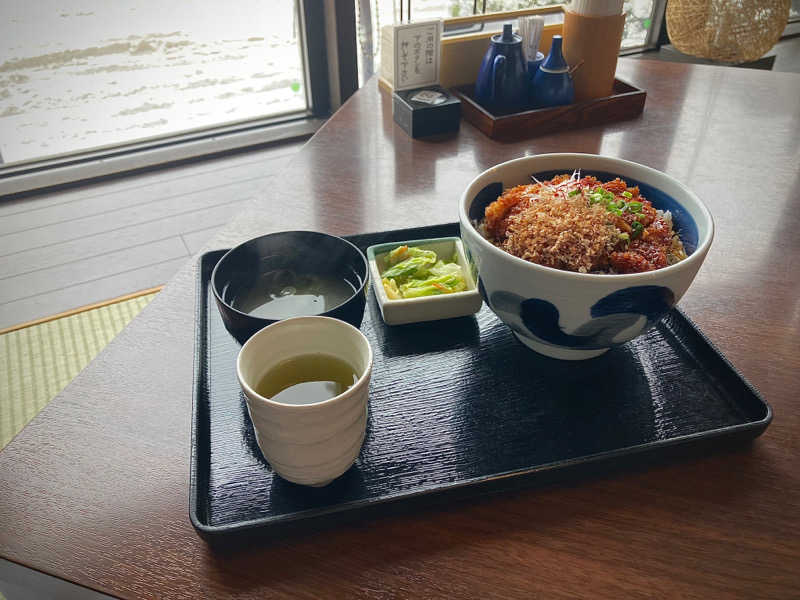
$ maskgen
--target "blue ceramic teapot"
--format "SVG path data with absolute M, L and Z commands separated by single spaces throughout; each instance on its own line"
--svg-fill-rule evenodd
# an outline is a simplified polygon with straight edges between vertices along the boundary
M 513 33 L 511 24 L 505 24 L 502 33 L 492 36 L 490 45 L 483 59 L 475 86 L 475 98 L 477 102 L 494 113 L 506 113 L 522 110 L 526 106 L 528 99 L 528 77 L 526 71 L 526 62 L 523 56 L 521 36 Z

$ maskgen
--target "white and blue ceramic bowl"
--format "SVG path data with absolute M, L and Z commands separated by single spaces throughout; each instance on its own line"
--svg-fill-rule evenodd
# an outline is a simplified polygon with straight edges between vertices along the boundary
M 642 334 L 653 326 L 673 308 L 691 284 L 710 247 L 714 232 L 713 217 L 698 197 L 685 186 L 665 173 L 630 161 L 596 155 L 563 153 L 525 157 L 500 164 L 483 172 L 470 183 L 461 197 L 459 211 L 461 235 L 473 267 L 477 270 L 479 288 L 486 303 L 525 345 L 540 353 L 554 358 L 576 360 L 595 357 Z M 559 173 L 570 173 L 579 168 L 582 176 L 593 175 L 604 182 L 619 176 L 630 185 L 638 185 L 642 193 L 656 208 L 672 212 L 674 227 L 683 241 L 688 257 L 678 263 L 655 271 L 630 274 L 582 274 L 541 266 L 513 256 L 487 241 L 477 228 L 484 215 L 485 207 L 496 199 L 506 188 L 531 182 L 531 174 L 544 181 Z

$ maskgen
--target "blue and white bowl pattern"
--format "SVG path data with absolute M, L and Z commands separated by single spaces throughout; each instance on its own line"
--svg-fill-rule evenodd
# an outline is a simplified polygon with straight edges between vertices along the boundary
M 670 311 L 688 289 L 707 253 L 713 238 L 713 218 L 696 195 L 672 177 L 648 167 L 624 160 L 588 154 L 548 154 L 512 160 L 487 170 L 472 181 L 462 196 L 459 210 L 462 240 L 478 273 L 479 288 L 486 303 L 525 345 L 540 353 L 554 358 L 578 360 L 595 357 L 642 334 L 653 326 Z M 582 175 L 593 175 L 603 182 L 619 176 L 632 185 L 638 185 L 642 193 L 655 207 L 672 213 L 674 226 L 683 241 L 688 257 L 677 264 L 652 272 L 618 275 L 580 274 L 537 265 L 516 257 L 496 247 L 483 237 L 477 228 L 486 206 L 497 198 L 505 188 L 529 182 L 532 174 L 542 181 L 560 173 L 570 173 L 579 168 Z

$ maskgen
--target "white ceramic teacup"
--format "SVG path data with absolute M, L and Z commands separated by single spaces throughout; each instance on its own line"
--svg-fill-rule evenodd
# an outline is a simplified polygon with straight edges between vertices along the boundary
M 262 454 L 278 475 L 294 483 L 318 487 L 326 485 L 346 471 L 357 458 L 364 440 L 366 430 L 368 393 L 373 361 L 372 350 L 366 337 L 356 328 L 345 322 L 327 317 L 312 316 L 287 319 L 271 325 L 257 332 L 241 348 L 237 361 L 237 375 L 246 398 L 248 410 Z M 354 368 L 358 378 L 355 384 L 339 395 L 324 401 L 311 404 L 285 404 L 261 396 L 255 390 L 258 383 L 269 370 L 284 361 L 298 356 L 317 353 L 331 355 L 344 360 Z

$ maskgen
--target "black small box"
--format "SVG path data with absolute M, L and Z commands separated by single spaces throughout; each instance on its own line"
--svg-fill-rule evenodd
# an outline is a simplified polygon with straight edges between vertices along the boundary
M 438 134 L 453 132 L 459 129 L 461 115 L 461 101 L 440 86 L 428 86 L 421 88 L 397 91 L 392 94 L 394 121 L 402 127 L 411 137 L 416 138 Z

